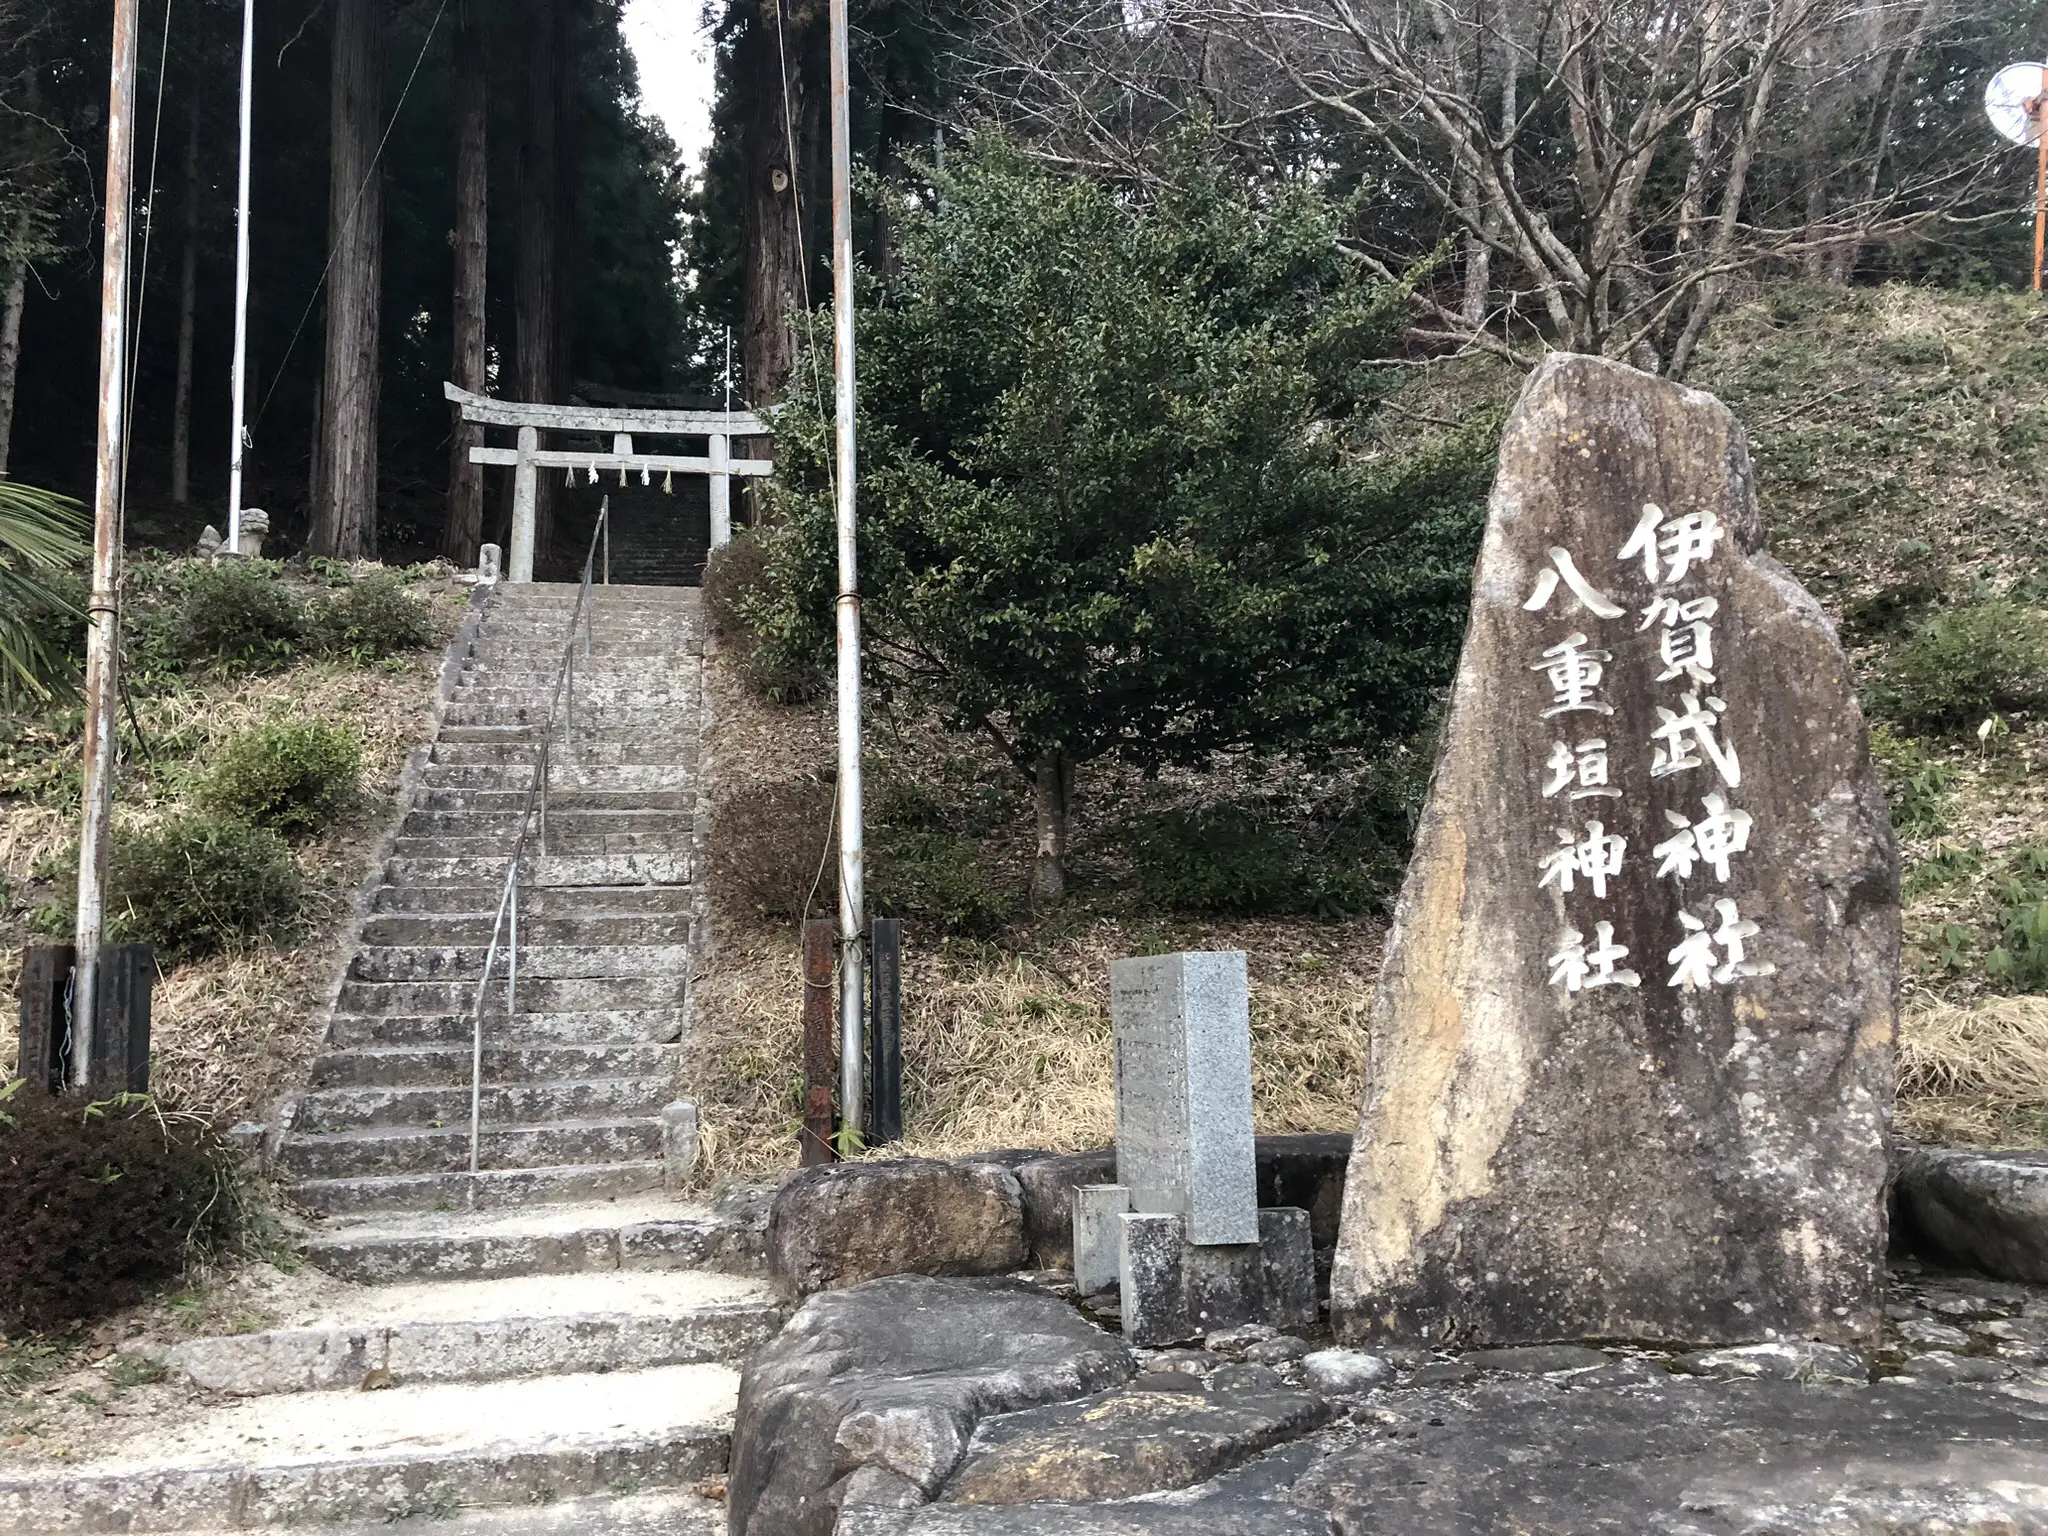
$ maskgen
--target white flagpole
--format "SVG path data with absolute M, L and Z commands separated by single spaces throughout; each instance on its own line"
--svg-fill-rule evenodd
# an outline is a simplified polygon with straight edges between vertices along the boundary
M 247 325 L 250 266 L 250 235 L 249 230 L 252 139 L 253 22 L 254 0 L 243 0 L 243 19 L 239 115 L 240 147 L 237 192 L 237 252 L 234 345 L 231 376 L 232 410 L 232 437 L 230 458 L 227 548 L 239 554 L 245 433 Z
M 848 0 L 829 0 L 836 430 L 836 494 L 839 594 L 836 602 L 838 738 L 839 745 L 841 1125 L 857 1145 L 865 1120 L 863 1059 L 865 998 L 863 813 L 862 809 L 860 609 L 856 560 L 854 288 L 850 177 Z

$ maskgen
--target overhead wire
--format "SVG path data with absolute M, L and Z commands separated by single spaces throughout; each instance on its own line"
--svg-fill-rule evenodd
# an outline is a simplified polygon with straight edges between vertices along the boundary
M 345 228 L 352 223 L 371 180 L 378 172 L 382 156 L 446 11 L 448 0 L 441 0 L 438 7 L 368 167 L 340 227 Z M 271 384 L 245 430 L 250 433 L 261 420 L 284 375 L 285 369 L 329 275 L 336 254 L 331 244 L 328 256 L 278 364 Z
M 173 0 L 165 0 L 148 181 L 144 204 L 146 211 L 141 258 L 136 277 L 132 321 L 128 328 L 128 357 L 125 371 L 120 476 L 116 516 L 119 537 L 124 538 L 130 460 L 132 452 L 134 409 L 141 345 L 141 334 L 149 282 L 148 260 L 157 211 L 157 179 Z

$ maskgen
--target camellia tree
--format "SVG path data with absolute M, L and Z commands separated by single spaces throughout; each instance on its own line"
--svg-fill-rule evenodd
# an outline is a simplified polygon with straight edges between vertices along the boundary
M 1343 255 L 1338 235 L 1349 210 L 1304 181 L 1244 185 L 1199 141 L 1180 145 L 1165 176 L 1142 192 L 1043 168 L 992 137 L 955 156 L 900 207 L 900 270 L 886 291 L 872 288 L 860 319 L 861 549 L 869 674 L 880 686 L 912 692 L 955 724 L 982 730 L 1032 784 L 1038 836 L 1033 898 L 1059 897 L 1075 766 L 1110 754 L 1141 768 L 1198 763 L 1227 748 L 1315 754 L 1401 739 L 1425 726 L 1455 662 L 1492 443 L 1490 420 L 1428 456 L 1395 462 L 1358 453 L 1355 439 L 1387 377 L 1383 348 L 1402 325 L 1402 294 Z M 749 616 L 781 663 L 811 664 L 830 652 L 834 572 L 830 410 L 802 359 L 781 418 L 766 580 L 749 601 Z

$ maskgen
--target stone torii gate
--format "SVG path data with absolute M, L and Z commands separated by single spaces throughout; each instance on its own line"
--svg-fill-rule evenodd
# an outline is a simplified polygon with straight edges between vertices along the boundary
M 475 447 L 469 453 L 474 464 L 511 466 L 515 472 L 513 518 L 504 579 L 514 583 L 533 581 L 536 492 L 541 469 L 706 474 L 710 481 L 710 547 L 715 550 L 731 540 L 730 489 L 732 476 L 763 476 L 773 473 L 772 460 L 731 458 L 731 439 L 772 436 L 771 427 L 755 413 L 527 403 L 492 399 L 443 383 L 446 398 L 459 406 L 464 422 L 517 429 L 517 448 Z M 543 430 L 611 435 L 610 453 L 542 449 L 539 439 Z M 707 438 L 706 456 L 643 453 L 635 450 L 634 435 Z

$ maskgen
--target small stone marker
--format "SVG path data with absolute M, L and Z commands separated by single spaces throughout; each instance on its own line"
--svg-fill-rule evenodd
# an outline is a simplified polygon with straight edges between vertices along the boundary
M 1197 1244 L 1254 1244 L 1259 1238 L 1252 1110 L 1248 986 L 1243 952 L 1203 952 L 1151 956 L 1115 961 L 1110 967 L 1117 1087 L 1117 1176 L 1138 1212 L 1175 1212 L 1187 1217 L 1189 1240 Z
M 1845 662 L 1830 625 L 1810 596 L 1766 554 L 1741 427 L 1715 399 L 1601 359 L 1557 354 L 1531 376 L 1507 429 L 1443 744 L 1375 1000 L 1369 1076 L 1333 1268 L 1332 1321 L 1344 1339 L 1403 1336 L 1477 1345 L 1607 1337 L 1720 1343 L 1798 1336 L 1854 1343 L 1878 1328 L 1899 937 L 1896 849 Z
M 1111 991 L 1117 1068 L 1117 1184 L 1076 1186 L 1073 1196 L 1073 1246 L 1076 1287 L 1085 1297 L 1118 1285 L 1124 1334 L 1134 1345 L 1165 1345 L 1252 1320 L 1304 1327 L 1316 1321 L 1315 1268 L 1309 1216 L 1303 1209 L 1259 1209 L 1252 1115 L 1248 979 L 1241 951 L 1144 956 L 1111 964 Z

